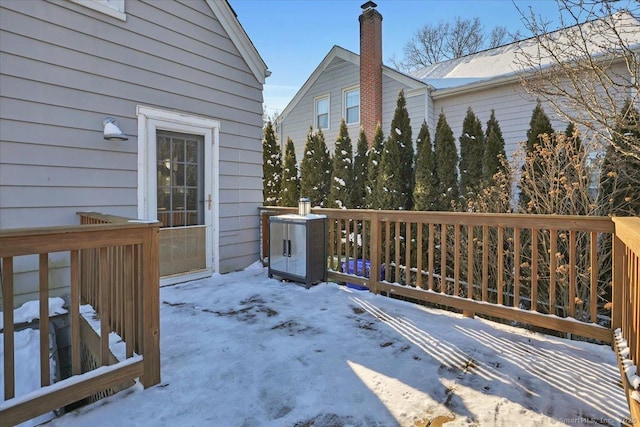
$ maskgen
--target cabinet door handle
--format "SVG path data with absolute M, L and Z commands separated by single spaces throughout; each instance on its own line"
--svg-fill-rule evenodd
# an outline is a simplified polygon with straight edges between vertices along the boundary
M 287 255 L 287 240 L 285 239 L 283 239 L 283 256 L 286 257 Z
M 291 240 L 288 240 L 288 257 L 291 257 Z

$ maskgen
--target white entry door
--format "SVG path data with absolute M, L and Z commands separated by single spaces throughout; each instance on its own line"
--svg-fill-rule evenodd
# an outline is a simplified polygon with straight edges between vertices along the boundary
M 217 180 L 218 160 L 217 142 L 219 125 L 217 121 L 146 107 L 138 107 L 139 129 L 139 149 L 142 144 L 144 153 L 139 152 L 139 159 L 144 159 L 144 164 L 139 164 L 139 185 L 138 194 L 139 216 L 146 219 L 153 219 L 161 222 L 160 237 L 160 272 L 162 285 L 208 276 L 218 268 L 218 189 Z

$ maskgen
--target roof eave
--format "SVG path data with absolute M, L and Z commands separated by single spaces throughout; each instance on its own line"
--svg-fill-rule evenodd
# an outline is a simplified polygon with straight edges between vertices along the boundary
M 450 88 L 440 89 L 434 89 L 431 93 L 432 100 L 434 100 L 463 93 L 491 88 L 509 83 L 520 81 L 522 74 L 514 73 L 497 77 Z
M 455 87 L 442 89 L 436 89 L 431 92 L 432 99 L 434 100 L 463 93 L 487 89 L 506 84 L 517 82 L 535 75 L 541 68 L 535 68 L 527 70 L 517 71 L 499 76 Z M 608 53 L 593 57 L 596 61 L 604 61 L 611 57 Z M 629 45 L 629 50 L 637 54 L 640 52 L 640 44 Z M 552 66 L 552 64 L 545 64 L 541 69 L 546 69 Z M 615 59 L 613 62 L 623 61 L 620 57 L 617 61 Z
M 266 79 L 271 73 L 251 40 L 237 18 L 235 13 L 227 1 L 211 0 L 206 0 L 206 2 L 229 36 L 259 83 L 264 84 Z

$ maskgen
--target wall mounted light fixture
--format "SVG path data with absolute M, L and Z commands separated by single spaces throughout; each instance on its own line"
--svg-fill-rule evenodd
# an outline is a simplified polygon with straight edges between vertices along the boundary
M 104 139 L 112 141 L 125 141 L 129 139 L 120 129 L 117 124 L 117 122 L 114 118 L 110 117 L 106 117 L 103 121 L 104 131 Z

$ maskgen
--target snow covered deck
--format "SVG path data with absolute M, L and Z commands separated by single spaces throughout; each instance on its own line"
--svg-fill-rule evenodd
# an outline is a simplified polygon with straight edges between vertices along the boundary
M 243 271 L 161 289 L 162 383 L 152 388 L 135 387 L 52 421 L 51 426 L 149 425 L 160 426 L 191 425 L 266 426 L 426 426 L 432 420 L 451 421 L 445 426 L 472 425 L 513 425 L 526 426 L 583 424 L 617 426 L 629 413 L 620 381 L 616 358 L 610 347 L 550 337 L 522 329 L 421 306 L 330 283 L 319 284 L 308 290 L 298 285 L 267 278 L 266 268 L 256 264 Z

